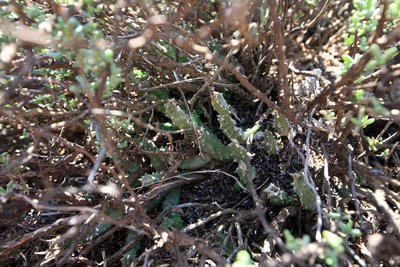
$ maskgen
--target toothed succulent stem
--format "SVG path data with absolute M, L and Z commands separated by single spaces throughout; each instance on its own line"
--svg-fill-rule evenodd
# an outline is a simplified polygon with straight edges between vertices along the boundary
M 236 171 L 241 179 L 242 182 L 246 184 L 247 179 L 246 178 L 246 173 L 249 171 L 254 179 L 255 173 L 256 171 L 254 167 L 253 168 L 252 166 L 250 170 L 247 169 L 247 165 L 245 163 L 245 159 L 248 153 L 246 149 L 236 141 L 232 141 L 228 146 L 232 154 L 234 161 L 238 163 L 238 168 L 237 166 Z
M 198 169 L 205 166 L 211 162 L 211 157 L 207 155 L 202 155 L 204 156 L 199 155 L 195 155 L 187 158 L 183 160 L 179 167 L 180 169 L 185 170 L 193 170 Z
M 214 159 L 222 161 L 227 161 L 231 159 L 231 154 L 228 148 L 222 144 L 222 142 L 210 131 L 199 122 L 195 122 L 197 128 L 199 137 L 199 143 L 203 152 L 207 155 Z M 178 106 L 175 100 L 171 100 L 164 105 L 165 109 L 165 115 L 170 118 L 173 124 L 183 130 L 192 129 L 193 125 L 190 119 L 189 115 Z
M 220 127 L 223 132 L 232 142 L 229 146 L 230 150 L 231 150 L 233 159 L 239 164 L 236 170 L 242 181 L 246 181 L 246 173 L 249 172 L 255 177 L 255 168 L 253 167 L 249 170 L 245 163 L 245 158 L 248 151 L 240 144 L 246 144 L 249 139 L 251 140 L 252 136 L 259 130 L 260 126 L 257 124 L 250 128 L 244 131 L 240 128 L 236 126 L 236 122 L 232 119 L 229 105 L 224 98 L 222 93 L 217 92 L 213 92 L 211 99 L 211 103 L 214 109 L 218 114 L 218 118 L 220 125 Z
M 165 115 L 172 120 L 173 124 L 183 130 L 186 129 L 190 129 L 193 127 L 190 118 L 186 113 L 186 112 L 181 109 L 177 104 L 175 100 L 171 100 L 164 105 L 165 109 Z
M 232 118 L 230 114 L 230 110 L 228 104 L 224 98 L 222 93 L 214 92 L 211 97 L 211 103 L 214 109 L 218 114 L 218 120 L 220 124 L 220 127 L 224 134 L 231 140 L 235 140 L 242 144 L 246 143 L 248 137 L 244 131 L 238 127 L 236 127 L 236 122 Z
M 295 191 L 299 197 L 303 207 L 308 210 L 313 211 L 317 210 L 316 209 L 316 200 L 315 196 L 312 191 L 312 190 L 307 184 L 305 180 L 304 174 L 301 172 L 293 174 L 292 173 L 293 181 L 293 186 Z
M 265 130 L 264 133 L 264 138 L 262 142 L 262 146 L 265 151 L 270 154 L 275 155 L 279 153 L 279 149 L 278 144 L 272 132 L 268 130 Z

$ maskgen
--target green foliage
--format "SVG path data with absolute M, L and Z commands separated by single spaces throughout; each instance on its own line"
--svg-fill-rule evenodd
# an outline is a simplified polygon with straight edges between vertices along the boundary
M 339 208 L 337 212 L 333 212 L 329 214 L 329 218 L 335 221 L 339 234 L 326 230 L 322 232 L 323 241 L 327 246 L 324 250 L 323 254 L 319 257 L 324 260 L 327 265 L 336 267 L 340 265 L 339 259 L 341 254 L 344 252 L 344 243 L 346 237 L 351 237 L 356 238 L 362 235 L 361 231 L 358 229 L 354 229 L 354 223 L 351 219 L 351 215 L 341 213 Z
M 360 53 L 357 53 L 354 58 L 353 58 L 348 55 L 341 55 L 344 62 L 344 69 L 342 70 L 342 74 L 346 73 L 351 66 L 360 59 L 362 54 L 369 49 L 372 53 L 373 57 L 367 65 L 365 69 L 365 73 L 370 73 L 382 65 L 395 56 L 398 52 L 396 47 L 390 47 L 384 51 L 381 51 L 380 47 L 376 44 L 369 44 L 368 39 L 375 31 L 379 20 L 382 15 L 382 8 L 379 8 L 380 2 L 376 0 L 370 0 L 366 1 L 360 0 L 353 0 L 354 9 L 352 10 L 352 14 L 349 20 L 349 24 L 344 39 L 344 43 L 348 46 L 353 45 L 356 40 L 358 40 L 356 45 L 360 49 Z M 389 4 L 389 8 L 386 14 L 388 23 L 385 24 L 384 32 L 387 32 L 394 27 L 400 19 L 400 12 L 395 12 L 399 9 L 400 1 L 396 0 Z
M 24 140 L 28 140 L 30 136 L 29 131 L 27 129 L 23 129 L 23 133 L 19 136 L 19 140 L 24 141 Z
M 165 123 L 160 123 L 159 127 L 162 129 L 169 131 L 174 131 L 179 130 L 179 128 L 174 126 L 172 123 L 168 122 L 163 122 Z
M 0 154 L 0 167 L 2 167 L 6 166 L 9 162 L 9 154 L 8 152 L 4 152 Z
M 371 124 L 375 122 L 375 119 L 373 118 L 369 118 L 369 116 L 365 114 L 365 110 L 364 108 L 360 108 L 358 112 L 358 114 L 357 118 L 350 118 L 351 122 L 354 124 L 355 128 L 354 130 L 357 132 L 360 128 L 364 128 Z
M 148 186 L 153 184 L 161 180 L 162 176 L 162 173 L 158 172 L 154 172 L 156 173 L 149 174 L 147 173 L 142 176 L 139 180 L 143 186 Z
M 359 102 L 364 99 L 365 95 L 365 91 L 362 89 L 357 89 L 354 93 L 355 100 L 358 102 Z
M 321 257 L 325 262 L 328 266 L 332 266 L 336 267 L 339 266 L 339 255 L 344 252 L 344 244 L 343 246 L 344 241 L 342 237 L 338 236 L 338 235 L 327 230 L 322 231 L 323 241 L 329 246 L 324 250 L 324 254 Z
M 220 127 L 223 132 L 232 142 L 227 146 L 230 150 L 232 157 L 238 164 L 236 171 L 241 179 L 242 183 L 246 184 L 246 176 L 248 171 L 254 178 L 256 170 L 253 166 L 249 171 L 245 163 L 245 159 L 247 151 L 241 144 L 247 143 L 258 130 L 261 127 L 257 124 L 251 128 L 244 131 L 236 126 L 235 122 L 232 118 L 230 114 L 230 109 L 231 110 L 222 93 L 217 92 L 213 92 L 211 96 L 211 103 L 215 111 L 219 114 L 218 119 L 220 123 Z
M 352 220 L 350 220 L 346 222 L 342 221 L 339 221 L 338 224 L 339 229 L 346 235 L 349 235 L 353 237 L 360 237 L 362 234 L 360 230 L 358 229 L 353 229 L 354 224 Z
M 262 7 L 261 5 L 260 14 L 260 24 L 262 25 L 268 20 L 269 16 L 269 11 L 267 3 L 263 3 Z
M 63 94 L 59 96 L 60 101 L 63 103 L 63 107 L 70 111 L 74 111 L 78 107 L 79 101 L 77 98 L 67 98 L 65 94 Z
M 193 125 L 192 125 L 190 117 L 186 113 L 186 112 L 181 109 L 177 104 L 175 100 L 171 100 L 164 105 L 165 109 L 165 114 L 168 118 L 172 120 L 173 124 L 183 130 L 192 129 Z
M 145 80 L 149 77 L 147 72 L 144 71 L 137 68 L 133 68 L 132 71 L 131 77 L 131 81 L 134 83 L 137 83 L 141 81 Z M 163 92 L 165 92 L 164 90 Z M 168 99 L 168 96 L 167 97 Z
M 50 94 L 42 94 L 35 97 L 31 100 L 33 103 L 37 104 L 42 107 L 46 106 L 50 101 L 50 104 L 53 100 L 53 96 Z
M 94 93 L 102 85 L 103 73 L 108 72 L 105 83 L 105 89 L 103 93 L 103 97 L 110 95 L 112 90 L 123 81 L 121 74 L 122 70 L 117 65 L 114 60 L 115 56 L 110 44 L 104 39 L 104 35 L 94 20 L 89 20 L 83 25 L 78 21 L 76 17 L 72 17 L 66 22 L 59 16 L 57 22 L 54 26 L 53 34 L 58 37 L 62 37 L 57 51 L 51 52 L 58 56 L 59 54 L 63 55 L 69 60 L 75 63 L 75 67 L 82 68 L 84 75 L 76 75 L 77 84 L 71 86 L 70 90 L 77 92 L 78 91 L 92 90 Z M 88 48 L 75 49 L 75 44 L 80 42 L 85 39 L 88 40 L 89 46 Z M 94 13 L 93 7 L 90 4 L 87 8 L 87 13 Z
M 254 166 L 248 171 L 245 161 L 247 150 L 241 145 L 247 142 L 257 132 L 260 127 L 258 124 L 251 128 L 244 131 L 237 127 L 230 114 L 230 108 L 228 104 L 221 93 L 214 92 L 211 99 L 212 106 L 217 111 L 221 129 L 224 133 L 232 141 L 226 148 L 222 143 L 209 129 L 202 124 L 198 117 L 194 115 L 190 116 L 178 106 L 175 100 L 171 100 L 167 102 L 162 110 L 167 117 L 171 119 L 173 125 L 178 127 L 179 129 L 193 131 L 195 126 L 200 139 L 198 140 L 204 155 L 193 156 L 184 160 L 179 168 L 183 169 L 192 169 L 204 166 L 213 159 L 224 161 L 233 160 L 239 164 L 236 171 L 241 179 L 242 183 L 246 184 L 246 173 L 249 171 L 253 178 L 256 172 Z
M 355 62 L 355 61 L 351 56 L 347 55 L 342 55 L 342 59 L 344 64 L 344 68 L 342 70 L 342 75 L 346 73 L 352 66 Z
M 311 239 L 309 235 L 304 235 L 303 238 L 295 238 L 288 229 L 284 229 L 283 232 L 285 238 L 285 242 L 287 249 L 294 251 L 295 251 L 301 248 L 306 245 L 308 245 L 311 241 Z
M 235 262 L 233 262 L 232 267 L 254 267 L 258 266 L 258 263 L 255 263 L 251 258 L 250 254 L 245 250 L 241 250 L 237 253 Z
M 113 225 L 113 224 L 101 222 L 100 222 L 96 224 L 93 234 L 87 237 L 87 240 L 92 240 L 98 237 L 108 231 Z M 113 208 L 108 208 L 105 212 L 107 215 L 115 219 L 118 219 L 122 217 L 123 216 L 123 212 L 120 210 Z
M 1 187 L 0 188 L 0 196 L 9 192 L 16 191 L 21 191 L 26 194 L 29 193 L 29 189 L 30 189 L 28 185 L 24 186 L 11 180 L 11 181 L 8 182 L 5 188 Z
M 157 42 L 156 41 L 155 45 L 162 53 L 164 55 L 170 58 L 171 59 L 175 59 L 177 56 L 176 48 L 169 43 L 165 42 L 161 40 Z
M 216 159 L 222 161 L 227 161 L 231 159 L 232 158 L 231 151 L 225 146 L 222 143 L 209 129 L 205 128 L 201 128 L 200 134 L 201 134 L 200 140 L 200 144 L 204 153 L 207 154 L 214 159 Z
M 41 22 L 45 20 L 46 17 L 39 5 L 24 5 L 23 8 L 23 10 L 27 16 L 29 18 L 37 22 Z
M 340 210 L 338 208 L 337 212 L 333 212 L 329 214 L 329 218 L 335 221 L 338 228 L 345 236 L 359 237 L 361 236 L 361 232 L 359 229 L 355 229 L 354 227 L 354 223 L 351 219 L 351 216 L 347 214 L 342 214 Z
M 14 38 L 17 34 L 0 33 L 0 47 L 14 44 L 17 48 L 15 58 L 10 62 L 0 62 L 5 68 L 0 71 L 1 132 L 8 139 L 1 145 L 0 164 L 3 177 L 21 177 L 31 184 L 44 174 L 50 183 L 59 186 L 81 183 L 79 171 L 94 169 L 93 159 L 100 165 L 97 183 L 122 179 L 134 188 L 140 203 L 131 204 L 131 191 L 124 192 L 122 201 L 84 191 L 82 195 L 117 221 L 139 212 L 138 205 L 143 204 L 143 208 L 168 234 L 171 229 L 181 229 L 185 226 L 179 210 L 173 208 L 180 202 L 180 189 L 158 192 L 157 186 L 173 175 L 179 176 L 183 171 L 219 167 L 227 171 L 234 165 L 242 187 L 252 178 L 258 191 L 270 183 L 260 196 L 275 208 L 292 205 L 297 199 L 276 185 L 287 181 L 270 181 L 277 172 L 299 169 L 299 164 L 285 165 L 286 155 L 278 156 L 287 139 L 296 136 L 295 144 L 301 151 L 305 125 L 315 125 L 313 139 L 320 129 L 328 146 L 326 158 L 334 162 L 337 140 L 341 138 L 341 121 L 334 121 L 343 106 L 343 121 L 354 126 L 354 134 L 385 116 L 394 118 L 387 107 L 398 102 L 372 96 L 377 90 L 370 85 L 379 79 L 377 69 L 385 70 L 383 86 L 387 82 L 396 89 L 390 61 L 399 53 L 393 42 L 386 48 L 374 39 L 385 2 L 376 0 L 354 0 L 346 11 L 338 10 L 317 16 L 316 27 L 309 28 L 310 10 L 316 9 L 320 1 L 304 0 L 302 9 L 297 8 L 299 4 L 291 1 L 277 7 L 278 22 L 285 13 L 288 18 L 281 21 L 282 36 L 300 41 L 304 25 L 308 35 L 325 28 L 324 22 L 350 15 L 344 41 L 350 53 L 342 55 L 344 74 L 368 52 L 372 56 L 359 77 L 354 77 L 355 85 L 331 91 L 326 88 L 329 97 L 327 106 L 322 102 L 312 107 L 298 95 L 290 97 L 290 106 L 300 111 L 292 117 L 298 122 L 292 125 L 284 114 L 272 110 L 270 105 L 260 105 L 254 120 L 261 120 L 248 129 L 241 128 L 232 114 L 232 105 L 243 104 L 237 99 L 246 85 L 229 72 L 226 64 L 246 67 L 242 76 L 278 105 L 284 103 L 282 94 L 275 94 L 276 88 L 269 94 L 264 85 L 281 84 L 280 67 L 272 66 L 281 61 L 266 44 L 280 52 L 279 41 L 249 43 L 245 30 L 257 24 L 253 37 L 280 35 L 263 26 L 277 24 L 268 1 L 228 1 L 223 5 L 218 1 L 192 1 L 179 6 L 167 1 L 134 1 L 125 7 L 124 1 L 109 2 L 58 0 L 49 6 L 27 1 L 4 1 L 0 9 L 0 15 L 7 24 L 49 35 L 52 43 L 48 46 Z M 318 244 L 324 250 L 320 257 L 328 266 L 341 266 L 345 243 L 362 236 L 357 223 L 351 216 L 338 212 L 329 214 L 333 227 L 323 231 L 323 242 Z M 141 237 L 139 232 L 129 232 L 129 227 L 118 229 L 118 235 L 128 234 L 124 243 L 136 241 L 134 246 L 122 256 L 122 264 L 129 267 L 145 249 L 153 246 L 150 228 L 140 228 L 140 219 L 133 224 L 140 230 L 146 230 L 147 237 Z M 293 187 L 303 208 L 311 212 L 316 210 L 315 196 L 305 180 L 304 173 L 293 173 Z M 263 169 L 273 173 L 256 179 L 256 168 L 251 164 L 252 152 L 260 153 L 252 144 L 253 139 L 260 140 L 263 151 L 275 157 L 266 157 L 278 167 Z M 338 202 L 345 207 L 351 196 L 348 185 L 332 177 L 332 209 Z M 398 26 L 400 19 L 400 0 L 388 1 L 387 19 L 383 26 L 384 35 Z M 85 234 L 70 251 L 81 252 L 81 248 L 108 231 L 113 224 L 97 223 L 89 235 Z M 366 136 L 369 151 L 387 159 L 397 152 L 382 145 L 382 137 Z M 285 229 L 286 248 L 296 253 L 311 242 L 309 235 L 297 238 Z M 227 247 L 225 253 L 233 252 L 237 241 L 231 228 L 221 223 L 222 230 L 217 233 Z M 233 267 L 257 266 L 247 251 L 243 250 L 237 254 Z M 14 191 L 28 193 L 29 188 L 11 180 L 6 186 L 0 187 L 0 196 Z M 187 101 L 204 82 L 209 83 L 206 92 L 211 92 L 210 98 L 203 92 L 194 103 Z M 302 51 L 313 50 L 313 36 L 304 36 Z M 248 118 L 258 105 L 244 105 L 240 109 Z M 107 136 L 107 157 L 103 160 L 97 153 L 106 149 L 101 135 Z M 315 117 L 306 121 L 306 107 L 316 108 Z M 313 140 L 312 156 L 321 156 L 321 147 Z M 323 132 L 319 123 L 319 115 L 324 115 L 329 124 Z M 137 38 L 145 39 L 140 47 L 132 49 L 131 44 Z M 245 7 L 242 20 L 236 20 L 237 7 Z M 355 174 L 356 185 L 367 182 Z M 336 67 L 321 63 L 328 73 Z M 294 87 L 300 75 L 293 71 L 293 82 Z M 260 158 L 266 160 L 262 151 L 256 158 L 260 168 Z M 329 26 L 325 29 L 328 34 L 338 30 Z M 292 61 L 292 53 L 285 53 L 287 62 Z M 182 80 L 174 79 L 172 72 L 178 73 Z M 218 14 L 227 4 L 223 18 Z M 193 13 L 188 19 L 177 15 Z M 167 22 L 151 24 L 158 20 L 163 21 L 165 15 Z M 344 137 L 343 144 L 354 141 Z M 392 124 L 384 137 L 395 128 Z M 218 11 L 208 11 L 209 4 Z M 264 121 L 272 114 L 274 121 Z M 249 98 L 261 100 L 248 93 Z M 166 185 L 174 185 L 172 178 Z M 120 209 L 108 208 L 116 204 Z M 33 151 L 22 151 L 31 146 Z M 36 191 L 29 196 L 40 196 Z M 159 246 L 160 251 L 170 246 Z M 257 10 L 254 16 L 248 10 Z M 299 51 L 298 47 L 293 47 L 292 52 Z M 182 159 L 179 167 L 174 163 Z M 13 165 L 21 159 L 21 165 Z M 240 35 L 230 36 L 233 31 Z
M 352 11 L 352 15 L 349 21 L 349 26 L 348 31 L 350 34 L 347 38 L 346 36 L 347 43 L 352 44 L 350 40 L 354 39 L 354 35 L 357 33 L 359 37 L 363 37 L 370 33 L 374 31 L 377 25 L 380 15 L 381 10 L 377 8 L 378 1 L 374 0 L 363 1 L 359 0 L 354 0 L 353 3 L 354 8 Z
M 373 71 L 377 68 L 383 65 L 388 61 L 398 54 L 398 49 L 395 47 L 391 47 L 384 51 L 381 51 L 380 47 L 376 44 L 372 44 L 370 47 L 373 56 L 371 60 L 368 63 L 365 68 L 366 73 L 370 73 Z
M 390 153 L 390 149 L 388 148 L 384 150 L 379 154 L 379 156 L 385 158 L 383 159 L 388 160 Z
M 383 106 L 381 102 L 375 97 L 371 97 L 370 100 L 372 105 L 375 112 L 384 116 L 390 116 L 391 114 L 389 110 Z
M 382 137 L 381 137 L 377 139 L 373 137 L 372 138 L 367 136 L 366 139 L 370 149 L 375 152 L 378 150 L 377 147 L 377 145 L 382 143 Z
M 0 11 L 0 16 L 5 19 L 9 21 L 13 21 L 18 19 L 19 17 L 16 12 L 12 11 L 10 10 L 12 9 L 5 9 L 1 8 Z M 1 45 L 1 41 L 0 43 Z
M 244 162 L 247 152 L 247 150 L 241 145 L 236 141 L 232 141 L 228 146 L 229 147 L 232 154 L 233 159 L 237 162 L 240 163 L 240 162 Z
M 184 228 L 185 226 L 180 214 L 176 213 L 172 213 L 165 217 L 164 217 L 161 225 L 169 229 L 173 229 L 174 228 L 180 230 Z

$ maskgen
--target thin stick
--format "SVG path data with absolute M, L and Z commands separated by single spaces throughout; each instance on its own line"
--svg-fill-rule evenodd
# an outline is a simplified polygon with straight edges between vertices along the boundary
M 307 129 L 306 146 L 306 156 L 304 164 L 304 176 L 306 184 L 312 191 L 316 200 L 316 203 L 318 216 L 316 228 L 317 228 L 315 237 L 318 242 L 322 242 L 322 237 L 321 233 L 322 229 L 322 204 L 321 199 L 316 189 L 315 184 L 310 174 L 309 170 L 310 150 L 311 128 L 312 127 L 308 127 Z M 310 112 L 309 117 L 309 121 L 311 121 L 315 109 L 314 109 Z
M 364 222 L 361 213 L 360 208 L 360 204 L 357 198 L 356 188 L 353 177 L 352 160 L 350 152 L 348 155 L 348 174 L 351 192 L 352 194 L 352 198 L 354 202 L 356 212 L 356 216 L 360 221 L 362 226 Z
M 202 148 L 200 142 L 200 137 L 198 131 L 198 129 L 195 124 L 193 118 L 191 110 L 188 102 L 182 90 L 178 88 L 184 101 L 185 106 L 189 114 L 189 118 L 192 125 L 193 130 L 197 140 L 196 139 L 199 151 L 199 154 L 203 157 L 204 157 L 203 155 Z M 179 81 L 180 80 L 178 74 L 177 75 L 176 71 L 173 71 L 174 76 L 177 81 Z
M 160 89 L 164 89 L 173 87 L 177 87 L 182 86 L 188 83 L 192 83 L 200 81 L 203 81 L 207 79 L 207 77 L 195 77 L 197 78 L 193 78 L 184 80 L 179 80 L 169 83 L 151 87 L 139 89 L 139 91 L 144 92 L 151 92 Z
M 327 200 L 328 212 L 331 212 L 332 210 L 332 194 L 330 181 L 329 170 L 329 166 L 327 156 L 325 150 L 323 146 L 324 162 L 324 177 L 326 184 L 325 189 L 327 193 Z

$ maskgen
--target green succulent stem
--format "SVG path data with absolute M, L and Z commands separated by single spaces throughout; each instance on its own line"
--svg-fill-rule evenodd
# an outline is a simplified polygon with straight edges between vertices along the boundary
M 295 191 L 299 197 L 302 205 L 304 208 L 310 211 L 315 211 L 317 206 L 316 205 L 316 200 L 315 196 L 312 191 L 312 190 L 307 184 L 305 180 L 304 174 L 303 172 L 299 172 L 299 173 L 292 174 L 293 180 L 293 186 Z
M 221 141 L 208 129 L 198 120 L 195 117 L 193 120 L 195 127 L 197 127 L 197 133 L 199 136 L 199 143 L 204 154 L 214 159 L 221 161 L 229 161 L 231 158 L 231 153 L 227 147 L 223 145 Z M 175 100 L 169 100 L 164 106 L 165 110 L 165 114 L 172 122 L 176 126 L 183 130 L 189 130 L 193 128 L 193 124 L 188 114 L 180 108 L 177 104 Z
M 222 93 L 217 92 L 213 92 L 211 96 L 211 103 L 214 109 L 218 114 L 218 120 L 220 124 L 220 127 L 223 132 L 230 140 L 239 142 L 241 144 L 245 144 L 250 136 L 251 136 L 259 130 L 260 126 L 257 124 L 251 128 L 244 131 L 240 128 L 236 126 L 236 122 L 232 119 L 229 105 L 224 98 Z

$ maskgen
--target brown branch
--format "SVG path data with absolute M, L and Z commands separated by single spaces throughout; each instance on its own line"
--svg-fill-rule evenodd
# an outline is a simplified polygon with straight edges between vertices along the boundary
M 378 25 L 377 25 L 371 41 L 369 42 L 371 43 L 375 43 L 378 38 L 382 36 L 384 28 L 385 23 L 387 18 L 386 13 L 389 5 L 389 1 L 385 0 L 379 2 L 383 3 L 382 14 L 379 21 L 378 20 Z
M 277 47 L 279 66 L 279 73 L 280 77 L 278 85 L 279 84 L 283 92 L 283 97 L 284 107 L 286 111 L 290 114 L 290 117 L 292 117 L 292 113 L 290 107 L 290 95 L 287 76 L 288 70 L 286 63 L 286 56 L 285 51 L 286 49 L 284 41 L 283 32 L 283 28 L 281 23 L 278 17 L 277 9 L 275 0 L 268 0 L 270 14 L 273 21 L 273 25 L 275 40 Z
M 190 237 L 190 236 L 178 231 L 174 230 L 175 231 L 170 232 L 167 240 L 172 244 L 185 244 L 190 246 L 194 246 L 199 253 L 206 256 L 212 260 L 219 266 L 226 267 L 230 266 L 227 262 L 210 247 L 207 244 L 200 240 Z
M 320 8 L 316 10 L 312 13 L 316 15 L 306 23 L 292 29 L 285 35 L 285 38 L 289 37 L 293 34 L 299 32 L 297 31 L 302 31 L 303 33 L 313 26 L 324 13 L 326 10 L 331 0 L 325 0 L 324 2 L 320 2 L 319 7 Z
M 50 233 L 61 229 L 69 225 L 69 223 L 75 216 L 72 217 L 64 218 L 59 219 L 50 225 L 40 228 L 39 229 L 24 235 L 20 237 L 15 240 L 11 241 L 0 246 L 0 248 L 4 249 L 4 250 L 0 252 L 0 257 L 5 257 L 12 253 L 14 251 L 18 249 L 22 246 L 28 243 L 46 235 Z

